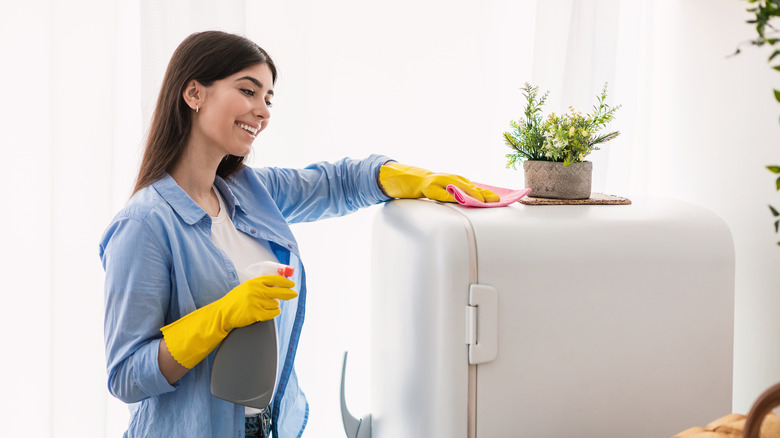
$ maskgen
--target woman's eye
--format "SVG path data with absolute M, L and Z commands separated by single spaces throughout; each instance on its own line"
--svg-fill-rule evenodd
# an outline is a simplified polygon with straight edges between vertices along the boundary
M 255 93 L 253 90 L 249 89 L 241 89 L 241 93 L 242 92 L 246 95 L 251 97 L 255 95 Z
M 268 101 L 266 101 L 266 105 L 269 109 L 270 108 L 273 106 L 272 102 Z

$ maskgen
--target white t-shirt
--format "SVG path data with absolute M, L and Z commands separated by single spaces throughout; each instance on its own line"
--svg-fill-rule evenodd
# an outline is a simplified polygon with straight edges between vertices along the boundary
M 259 241 L 237 230 L 233 224 L 224 201 L 218 190 L 213 187 L 219 201 L 220 209 L 217 217 L 212 217 L 211 237 L 216 246 L 223 250 L 236 267 L 240 283 L 253 278 L 249 275 L 244 273 L 245 269 L 253 264 L 264 261 L 279 262 L 271 250 L 268 240 Z M 257 408 L 246 407 L 245 416 L 252 416 L 263 412 Z
M 211 237 L 216 246 L 223 250 L 233 263 L 238 272 L 240 283 L 252 279 L 243 271 L 252 264 L 264 261 L 279 262 L 271 250 L 268 240 L 259 241 L 236 229 L 229 215 L 224 201 L 217 189 L 213 188 L 219 200 L 220 210 L 217 217 L 212 217 Z

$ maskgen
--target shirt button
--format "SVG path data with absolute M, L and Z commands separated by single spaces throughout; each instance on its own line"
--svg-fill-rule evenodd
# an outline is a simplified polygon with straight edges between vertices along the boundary
M 256 233 L 256 230 L 255 229 L 251 229 L 251 233 L 254 233 L 252 234 Z
M 291 248 L 294 246 L 292 244 L 288 244 L 288 247 Z

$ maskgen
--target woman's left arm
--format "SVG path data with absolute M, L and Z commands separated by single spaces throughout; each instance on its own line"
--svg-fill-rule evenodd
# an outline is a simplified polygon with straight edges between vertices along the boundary
M 383 155 L 372 155 L 364 160 L 346 158 L 333 163 L 325 162 L 315 163 L 303 169 L 260 168 L 254 170 L 288 222 L 304 222 L 344 215 L 365 207 L 396 198 L 427 198 L 444 202 L 455 202 L 454 196 L 447 191 L 447 186 L 453 184 L 475 199 L 486 202 L 496 202 L 500 198 L 491 191 L 480 187 L 464 177 L 445 173 L 438 173 L 398 163 Z
M 348 214 L 362 208 L 392 199 L 381 190 L 378 184 L 379 169 L 391 159 L 380 155 L 372 155 L 362 160 L 347 158 L 334 162 L 319 162 L 302 169 L 280 168 L 264 168 L 252 169 L 259 178 L 288 222 L 305 222 Z

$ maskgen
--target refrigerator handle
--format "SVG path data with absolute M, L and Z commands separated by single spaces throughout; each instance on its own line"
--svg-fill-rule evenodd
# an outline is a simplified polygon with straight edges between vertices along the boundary
M 351 415 L 346 405 L 345 396 L 345 374 L 348 352 L 345 351 L 343 361 L 341 379 L 340 398 L 342 419 L 346 435 L 349 438 L 371 438 L 371 415 L 369 414 L 364 418 L 358 419 Z
M 479 284 L 471 284 L 469 292 L 469 306 L 467 306 L 467 341 L 469 352 L 469 364 L 473 365 L 493 361 L 497 358 L 498 317 L 498 292 L 493 286 Z

